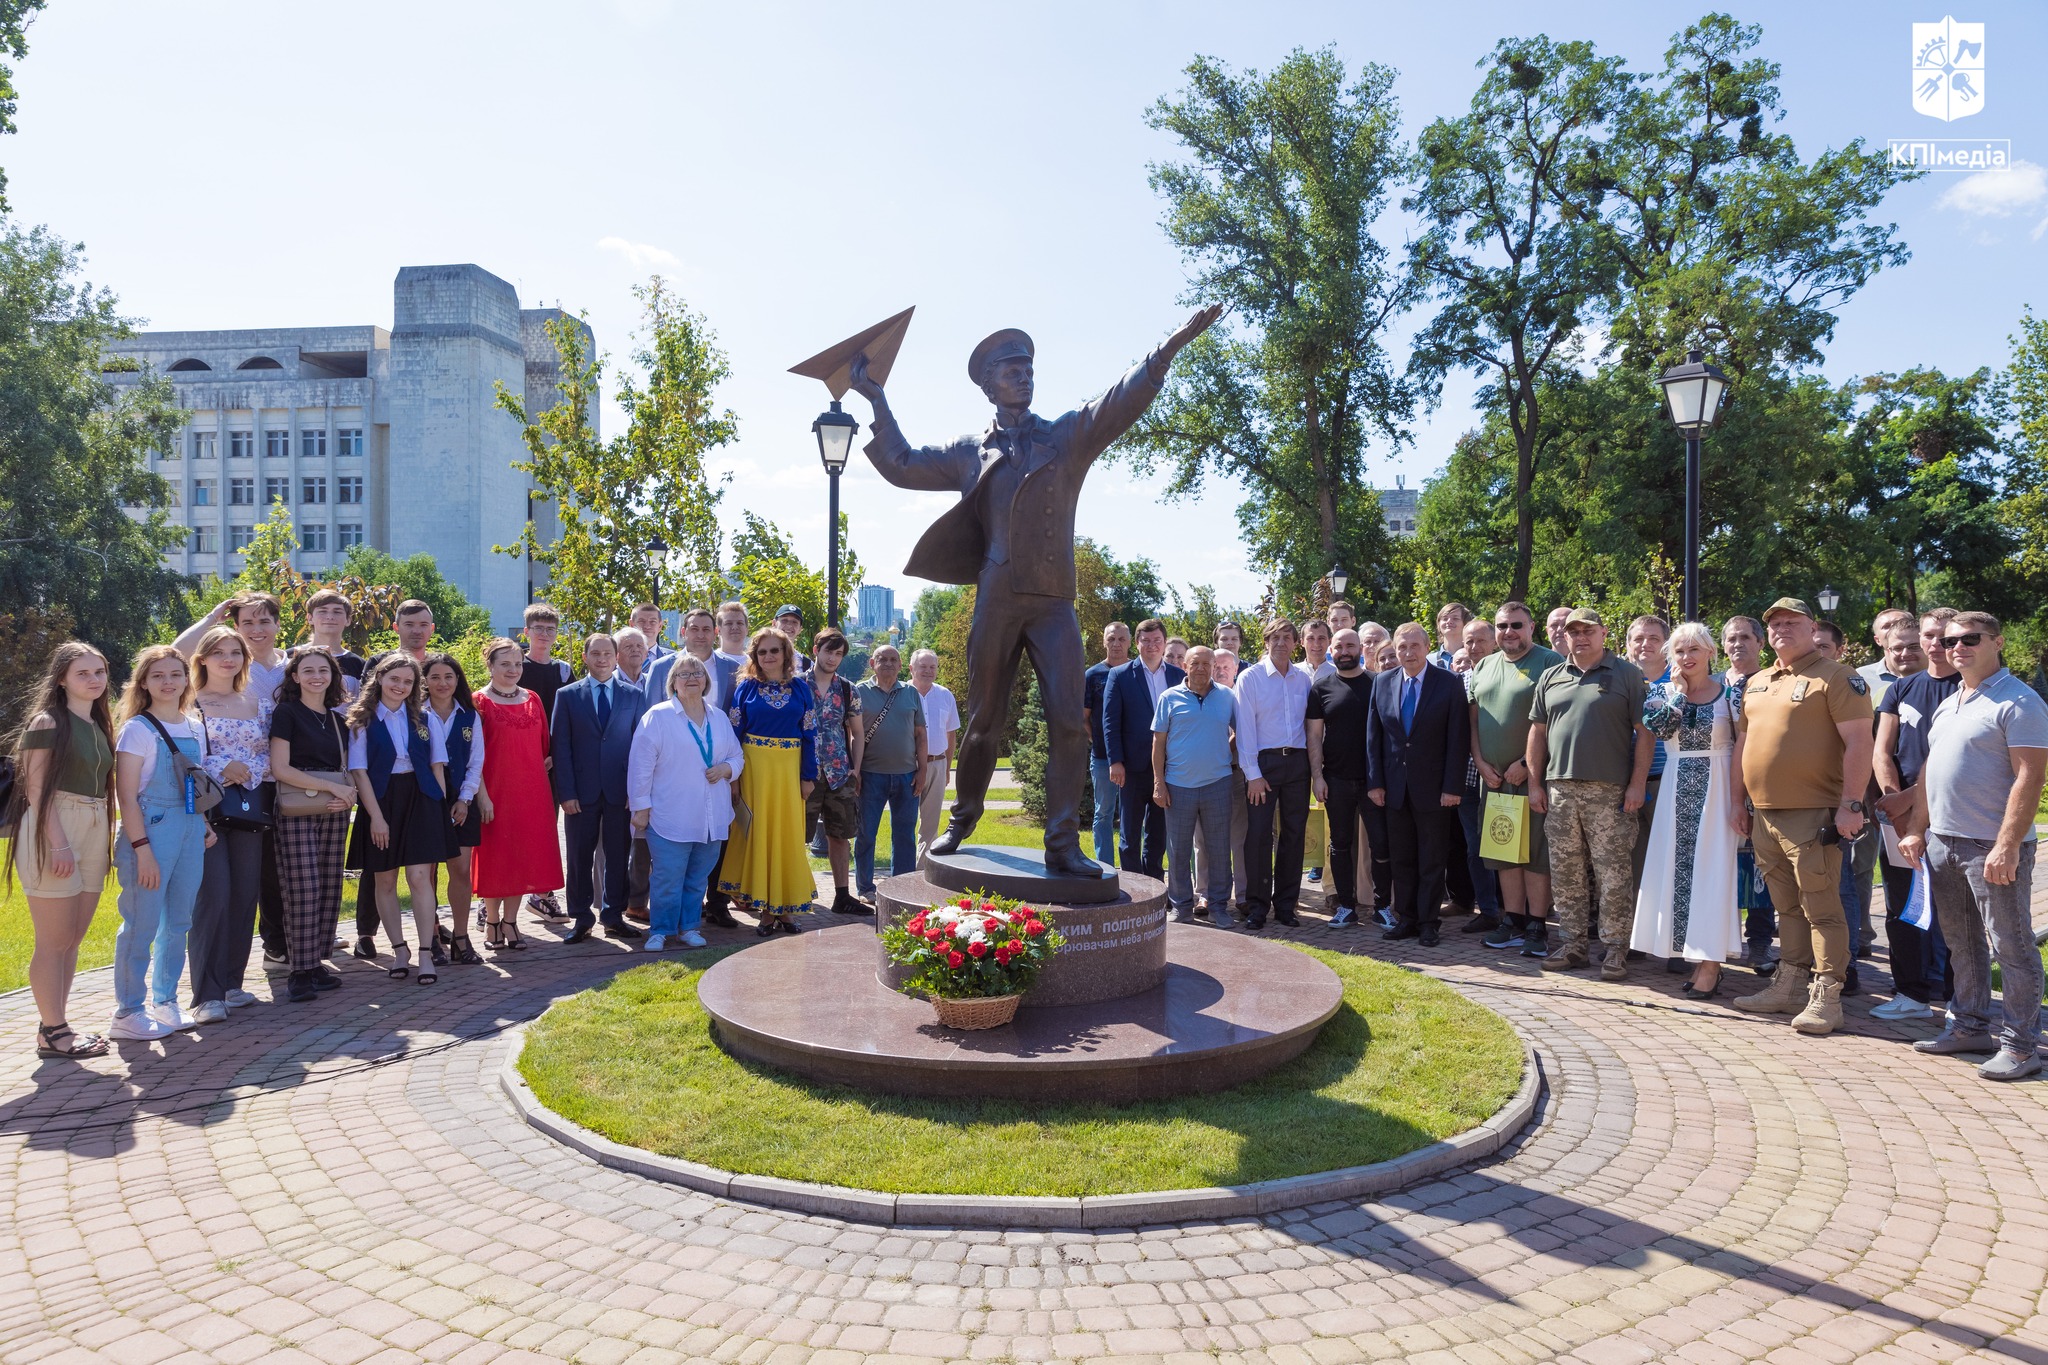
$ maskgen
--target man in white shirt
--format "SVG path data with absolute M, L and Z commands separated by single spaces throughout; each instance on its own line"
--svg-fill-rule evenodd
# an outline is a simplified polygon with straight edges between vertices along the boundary
M 1247 816 L 1248 925 L 1255 930 L 1262 929 L 1269 914 L 1281 925 L 1296 926 L 1310 790 L 1310 764 L 1306 746 L 1306 709 L 1312 678 L 1307 670 L 1292 665 L 1299 634 L 1291 622 L 1276 618 L 1263 628 L 1268 657 L 1238 672 L 1237 748 L 1246 781 Z
M 742 668 L 746 665 L 750 622 L 747 610 L 741 602 L 732 600 L 724 603 L 718 609 L 716 620 L 718 641 L 717 654 L 732 665 Z
M 911 661 L 911 680 L 920 695 L 926 723 L 927 745 L 926 781 L 920 800 L 919 848 L 928 845 L 938 832 L 960 720 L 956 699 L 949 689 L 936 683 L 939 658 L 931 649 L 920 649 L 913 654 Z
M 1302 634 L 1302 643 L 1305 653 L 1305 662 L 1303 666 L 1309 674 L 1312 683 L 1335 671 L 1335 665 L 1327 658 L 1332 637 L 1332 628 L 1327 621 L 1312 619 L 1304 624 Z
M 1911 627 L 1914 623 L 1913 613 L 1905 609 L 1893 607 L 1879 612 L 1873 620 L 1872 635 L 1878 652 L 1876 659 L 1859 667 L 1857 671 L 1868 684 L 1874 705 L 1881 702 L 1885 689 L 1900 676 L 1888 668 L 1887 651 L 1894 631 L 1901 626 Z

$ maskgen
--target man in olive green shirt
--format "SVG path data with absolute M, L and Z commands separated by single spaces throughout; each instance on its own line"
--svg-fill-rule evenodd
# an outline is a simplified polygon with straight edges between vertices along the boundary
M 1602 980 L 1623 981 L 1633 922 L 1635 889 L 1632 862 L 1638 812 L 1643 804 L 1654 740 L 1641 721 L 1648 686 L 1639 668 L 1607 650 L 1605 624 L 1592 608 L 1573 608 L 1564 625 L 1570 656 L 1542 674 L 1532 700 L 1526 762 L 1530 773 L 1530 812 L 1547 815 L 1552 890 L 1566 939 L 1543 960 L 1544 969 L 1562 971 L 1589 965 L 1589 931 L 1596 883 L 1599 900 L 1598 934 L 1607 947 L 1600 969 Z
M 1493 622 L 1499 649 L 1481 659 L 1467 676 L 1473 756 L 1483 791 L 1526 797 L 1529 783 L 1526 755 L 1531 706 L 1539 680 L 1552 667 L 1564 661 L 1558 653 L 1536 643 L 1533 616 L 1522 602 L 1507 602 L 1498 609 Z M 1526 817 L 1529 822 L 1528 862 L 1519 864 L 1482 859 L 1484 866 L 1498 875 L 1504 923 L 1486 937 L 1485 946 L 1499 948 L 1521 947 L 1524 956 L 1541 958 L 1547 954 L 1547 917 L 1552 898 L 1544 816 L 1531 813 Z

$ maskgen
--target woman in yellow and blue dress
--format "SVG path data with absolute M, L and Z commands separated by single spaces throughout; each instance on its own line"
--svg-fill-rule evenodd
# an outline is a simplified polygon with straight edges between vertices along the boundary
M 748 662 L 734 686 L 727 707 L 728 717 L 746 753 L 738 790 L 749 812 L 734 820 L 719 874 L 719 887 L 758 916 L 757 935 L 798 932 L 789 915 L 811 909 L 815 891 L 805 840 L 805 804 L 817 775 L 815 743 L 816 701 L 807 680 L 795 676 L 793 643 L 772 625 L 757 632 L 749 643 Z

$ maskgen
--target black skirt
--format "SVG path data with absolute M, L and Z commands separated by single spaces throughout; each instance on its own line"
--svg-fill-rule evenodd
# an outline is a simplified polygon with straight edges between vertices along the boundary
M 446 835 L 446 846 L 441 860 L 454 860 L 464 852 L 480 846 L 483 824 L 479 803 L 470 801 L 464 822 L 456 824 L 444 813 L 441 827 Z
M 372 873 L 441 862 L 447 855 L 447 816 L 444 802 L 423 795 L 413 773 L 393 773 L 379 803 L 390 832 L 386 848 L 378 849 L 372 840 L 369 816 L 363 809 L 356 812 L 345 866 L 351 869 Z

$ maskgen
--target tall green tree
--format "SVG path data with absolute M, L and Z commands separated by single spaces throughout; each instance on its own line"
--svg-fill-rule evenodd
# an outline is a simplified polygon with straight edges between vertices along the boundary
M 723 588 L 718 571 L 719 530 L 716 511 L 723 489 L 711 486 L 704 457 L 736 437 L 737 419 L 730 410 L 715 408 L 714 391 L 730 370 L 704 319 L 675 300 L 658 278 L 634 291 L 642 304 L 642 347 L 634 355 L 644 377 L 623 376 L 617 395 L 628 416 L 628 430 L 609 440 L 600 439 L 595 421 L 605 362 L 592 351 L 584 325 L 567 318 L 551 320 L 546 329 L 557 350 L 560 375 L 555 402 L 539 412 L 528 412 L 523 396 L 499 384 L 496 404 L 521 423 L 528 457 L 513 467 L 532 475 L 537 496 L 554 503 L 559 533 L 544 541 L 531 520 L 514 543 L 494 547 L 499 553 L 532 558 L 549 567 L 549 598 L 574 625 L 587 629 L 621 618 L 635 600 L 654 600 L 669 605 L 710 605 Z
M 26 57 L 26 28 L 33 15 L 44 8 L 45 0 L 0 0 L 0 54 L 17 61 Z M 5 61 L 0 61 L 0 135 L 16 132 L 14 118 L 17 108 L 17 92 L 12 82 L 13 70 Z M 5 193 L 7 180 L 4 170 L 0 170 L 0 214 L 6 213 L 8 207 Z
M 1484 74 L 1464 116 L 1432 122 L 1417 138 L 1424 178 L 1405 204 L 1429 225 L 1410 248 L 1412 264 L 1442 303 L 1418 338 L 1411 368 L 1433 387 L 1451 369 L 1477 373 L 1488 385 L 1482 401 L 1503 415 L 1514 442 L 1513 476 L 1498 490 L 1513 513 L 1510 597 L 1526 597 L 1535 551 L 1534 483 L 1544 438 L 1543 384 L 1575 359 L 1574 344 L 1611 284 L 1615 268 L 1598 216 L 1604 192 L 1597 146 L 1603 126 L 1627 96 L 1630 82 L 1619 59 L 1598 57 L 1590 43 L 1504 39 L 1481 65 Z
M 1168 501 L 1193 497 L 1210 477 L 1236 481 L 1248 491 L 1237 515 L 1251 559 L 1279 579 L 1285 595 L 1301 594 L 1335 563 L 1343 564 L 1365 597 L 1390 557 L 1387 532 L 1366 475 L 1369 443 L 1394 448 L 1407 441 L 1416 394 L 1387 349 L 1386 335 L 1419 294 L 1419 285 L 1373 233 L 1392 189 L 1410 170 L 1389 68 L 1367 63 L 1352 77 L 1333 50 L 1292 52 L 1270 74 L 1234 73 L 1213 58 L 1198 58 L 1186 68 L 1187 88 L 1153 105 L 1146 120 L 1180 140 L 1186 159 L 1152 166 L 1151 183 L 1167 202 L 1165 229 L 1192 268 L 1189 299 L 1225 303 L 1234 316 L 1188 346 L 1160 398 L 1112 452 L 1143 473 L 1165 472 Z
M 147 452 L 166 447 L 183 422 L 167 380 L 155 376 L 118 388 L 105 380 L 109 343 L 132 334 L 112 295 L 82 280 L 77 249 L 40 227 L 26 231 L 0 223 L 0 603 L 10 612 L 62 613 L 77 633 L 107 651 L 118 672 L 149 635 L 152 617 L 170 608 L 185 579 L 164 565 L 162 554 L 182 544 L 186 533 L 167 518 L 171 487 L 146 467 Z
M 756 626 L 772 623 L 777 608 L 786 604 L 797 605 L 812 630 L 821 629 L 827 618 L 825 607 L 828 587 L 825 571 L 808 567 L 779 527 L 749 511 L 744 513 L 744 526 L 733 539 L 734 562 L 729 581 Z M 842 554 L 840 578 L 842 620 L 858 591 L 865 572 L 856 555 L 849 551 Z M 842 513 L 842 545 L 845 541 L 847 521 Z
M 2014 538 L 2015 551 L 2009 567 L 2013 587 L 2025 597 L 2025 610 L 2015 614 L 2036 649 L 2048 644 L 2048 321 L 2029 307 L 2022 312 L 2018 331 L 2009 338 L 2010 358 L 1997 383 L 1998 410 L 2005 426 L 2002 441 L 2010 462 L 2008 474 L 2009 495 L 1999 504 L 1999 516 Z

